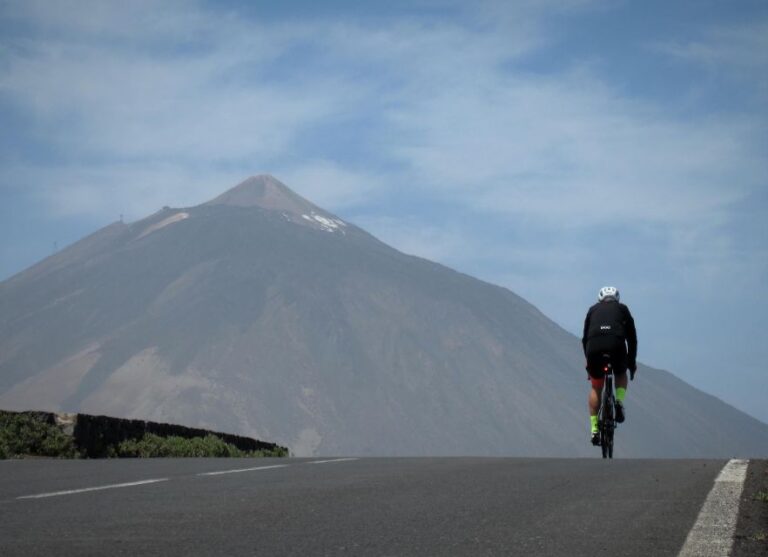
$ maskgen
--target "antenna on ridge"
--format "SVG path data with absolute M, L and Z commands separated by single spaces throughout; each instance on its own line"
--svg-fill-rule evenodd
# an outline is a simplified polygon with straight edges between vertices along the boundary
M 123 218 L 124 216 L 121 212 L 119 219 L 120 223 L 123 223 Z

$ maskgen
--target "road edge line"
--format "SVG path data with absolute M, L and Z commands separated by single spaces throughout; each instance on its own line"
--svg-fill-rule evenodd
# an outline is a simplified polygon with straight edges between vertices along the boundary
M 714 484 L 701 508 L 696 521 L 691 529 L 681 550 L 677 557 L 726 557 L 730 554 L 733 544 L 739 509 L 739 504 L 745 481 L 749 460 L 731 459 L 723 467 L 715 480 Z

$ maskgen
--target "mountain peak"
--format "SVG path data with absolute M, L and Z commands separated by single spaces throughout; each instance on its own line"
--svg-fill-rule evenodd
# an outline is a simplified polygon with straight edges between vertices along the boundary
M 288 212 L 294 214 L 300 214 L 319 210 L 316 206 L 293 191 L 287 186 L 272 176 L 267 174 L 251 176 L 236 186 L 208 202 L 204 205 L 225 205 L 245 207 L 259 207 L 264 209 Z
M 295 223 L 330 232 L 339 231 L 343 232 L 346 223 L 302 197 L 268 173 L 249 177 L 238 185 L 203 205 L 224 205 L 242 207 L 254 207 L 282 213 L 287 220 Z

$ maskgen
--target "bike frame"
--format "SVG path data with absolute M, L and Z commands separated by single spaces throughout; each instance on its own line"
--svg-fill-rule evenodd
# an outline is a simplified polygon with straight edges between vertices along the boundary
M 603 458 L 613 458 L 613 443 L 614 433 L 617 423 L 615 419 L 615 408 L 616 406 L 614 388 L 614 375 L 612 365 L 608 359 L 603 365 L 604 378 L 604 384 L 601 395 L 601 403 L 598 412 L 598 426 L 600 434 L 602 453 Z

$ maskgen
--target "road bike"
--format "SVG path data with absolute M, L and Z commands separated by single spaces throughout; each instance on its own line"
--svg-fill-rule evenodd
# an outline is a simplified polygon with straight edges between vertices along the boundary
M 614 388 L 614 375 L 612 365 L 610 361 L 610 355 L 604 354 L 603 372 L 604 374 L 604 386 L 602 390 L 600 406 L 598 412 L 598 427 L 600 435 L 600 443 L 603 458 L 613 458 L 614 436 L 614 432 L 617 426 L 616 415 L 616 402 Z

